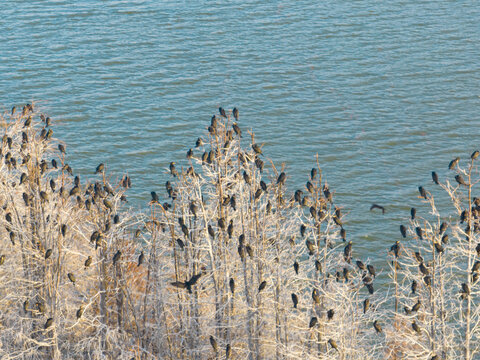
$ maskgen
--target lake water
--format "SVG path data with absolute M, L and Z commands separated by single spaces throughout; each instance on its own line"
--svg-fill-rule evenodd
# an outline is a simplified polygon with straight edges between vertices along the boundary
M 92 175 L 97 164 L 104 161 L 116 176 L 128 171 L 134 184 L 130 203 L 139 208 L 150 199 L 150 190 L 163 191 L 168 163 L 174 160 L 181 163 L 199 135 L 205 132 L 211 116 L 221 106 L 229 109 L 239 107 L 242 130 L 254 129 L 258 142 L 265 143 L 264 152 L 279 165 L 285 161 L 291 189 L 304 184 L 317 153 L 325 177 L 348 215 L 346 229 L 356 251 L 377 260 L 380 267 L 386 267 L 380 257 L 400 235 L 397 225 L 408 215 L 410 206 L 419 204 L 417 188 L 421 184 L 433 191 L 430 170 L 437 170 L 441 179 L 454 176 L 447 172 L 447 164 L 456 156 L 467 158 L 474 149 L 480 148 L 480 8 L 477 0 L 455 1 L 303 1 L 105 1 L 5 0 L 0 5 L 0 111 L 33 100 L 55 121 L 55 136 L 66 141 L 70 165 L 84 177 Z M 368 211 L 373 201 L 386 207 L 385 215 Z

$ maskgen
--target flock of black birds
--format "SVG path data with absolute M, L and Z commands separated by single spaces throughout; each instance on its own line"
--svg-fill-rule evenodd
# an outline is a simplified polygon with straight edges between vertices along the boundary
M 310 179 L 304 184 L 308 194 L 314 196 L 321 195 L 320 208 L 312 205 L 309 197 L 300 189 L 295 191 L 293 200 L 308 211 L 312 219 L 318 224 L 327 218 L 327 205 L 330 204 L 334 210 L 332 220 L 338 228 L 340 237 L 345 243 L 343 250 L 344 267 L 331 276 L 338 282 L 348 282 L 352 271 L 357 271 L 352 264 L 353 259 L 364 286 L 370 295 L 374 294 L 373 282 L 377 275 L 375 267 L 353 258 L 353 242 L 347 240 L 341 209 L 333 205 L 333 195 L 326 183 L 318 190 L 315 183 L 319 171 L 314 167 L 310 173 Z M 38 196 L 43 205 L 52 200 L 52 194 L 57 193 L 64 197 L 70 197 L 81 207 L 90 210 L 93 205 L 100 206 L 110 215 L 114 225 L 120 222 L 119 214 L 114 214 L 113 191 L 110 186 L 97 181 L 82 190 L 79 176 L 74 177 L 72 189 L 58 188 L 54 179 L 50 180 L 46 189 L 39 191 Z M 470 233 L 470 227 L 474 225 L 474 231 L 480 231 L 480 198 L 473 198 L 471 208 L 463 211 L 460 216 L 460 224 L 467 223 L 466 234 Z M 207 235 L 214 241 L 218 235 L 215 228 L 225 232 L 231 240 L 235 230 L 233 221 L 220 216 L 215 224 L 207 224 Z M 425 260 L 419 251 L 415 251 L 412 256 L 418 264 L 418 271 L 424 286 L 431 287 L 433 282 L 431 263 Z M 473 284 L 477 282 L 480 276 L 480 260 L 476 260 L 470 271 L 471 276 L 468 281 L 461 284 L 459 295 L 463 300 L 470 298 Z M 184 279 L 170 282 L 173 287 L 186 290 L 187 294 L 193 294 L 196 285 L 205 273 L 202 268 L 202 272 L 192 274 Z M 433 241 L 433 248 L 438 255 L 444 254 L 448 247 L 447 222 L 441 222 L 439 229 L 440 241 Z M 417 220 L 416 208 L 411 208 L 410 213 L 412 228 L 411 234 L 420 240 L 424 240 L 430 236 Z M 238 254 L 242 262 L 246 261 L 246 255 L 253 259 L 256 253 L 250 244 L 245 243 L 245 236 L 241 234 L 238 240 Z M 301 236 L 305 241 L 308 256 L 313 257 L 317 252 L 317 245 L 308 237 L 308 226 L 302 223 L 299 230 Z M 190 235 L 190 230 L 181 216 L 178 223 L 182 236 L 176 239 L 177 246 L 183 251 Z M 23 165 L 28 165 L 31 160 L 28 154 L 22 159 L 21 164 L 9 152 L 3 157 L 9 169 L 19 169 Z M 234 108 L 232 112 L 235 121 L 228 133 L 227 148 L 234 135 L 242 138 L 242 132 L 238 124 L 239 110 Z M 112 226 L 109 220 L 103 229 L 98 229 L 92 233 L 90 240 L 96 249 L 102 246 L 103 234 Z M 262 171 L 265 164 L 260 157 L 263 153 L 261 144 L 253 143 L 252 147 L 255 166 Z M 41 115 L 44 126 L 40 134 L 41 138 L 48 140 L 52 135 L 50 118 Z M 403 309 L 406 315 L 415 315 L 423 305 L 419 297 L 412 306 L 405 305 Z M 32 117 L 27 115 L 33 112 L 33 105 L 26 105 L 21 112 L 26 118 L 23 128 L 29 128 L 32 124 Z M 165 202 L 161 204 L 159 195 L 153 190 L 151 196 L 151 204 L 161 206 L 166 210 L 172 208 L 172 204 Z M 49 166 L 44 160 L 38 165 L 41 175 L 50 167 L 57 169 L 60 165 L 54 158 Z M 262 179 L 253 197 L 256 202 L 263 193 L 268 191 L 268 186 Z M 401 242 L 397 240 L 390 250 L 396 259 L 403 255 Z M 196 221 L 199 213 L 199 204 L 192 200 L 189 204 L 188 210 Z M 169 200 L 175 201 L 177 194 L 172 184 L 168 180 L 165 185 Z M 201 158 L 204 164 L 212 164 L 216 155 L 214 151 L 204 152 Z M 234 212 L 237 206 L 235 195 L 231 195 L 222 200 L 224 206 L 230 206 Z M 22 172 L 19 177 L 18 187 L 26 187 L 31 180 L 26 172 Z M 454 177 L 459 187 L 471 187 L 471 180 L 466 181 L 460 173 Z M 422 186 L 418 186 L 419 198 L 427 201 L 431 200 L 431 194 Z M 169 169 L 171 176 L 176 178 L 183 174 L 183 168 L 179 174 L 175 162 L 170 162 Z M 302 304 L 299 294 L 291 293 L 292 308 L 297 309 Z M 280 188 L 285 185 L 287 175 L 282 170 L 276 179 L 276 185 Z M 307 327 L 314 330 L 319 321 L 319 314 L 312 314 Z M 112 258 L 112 267 L 117 266 L 122 258 L 122 250 L 117 250 Z M 321 298 L 319 291 L 314 288 L 311 295 L 314 306 L 320 304 Z M 422 331 L 420 320 L 414 319 L 411 325 L 412 330 L 419 335 Z M 208 129 L 210 134 L 216 134 L 218 123 L 215 114 Z M 49 248 L 44 250 L 43 257 L 45 261 L 51 261 L 55 249 Z M 13 139 L 5 135 L 2 140 L 2 146 L 10 149 L 13 145 Z M 379 320 L 375 320 L 372 325 L 377 334 L 383 333 L 383 327 Z M 242 176 L 244 183 L 252 186 L 252 179 L 248 171 L 243 171 Z M 411 295 L 418 295 L 419 283 L 414 279 L 411 284 Z M 32 205 L 32 195 L 24 192 L 22 197 L 27 207 Z M 59 229 L 61 236 L 66 237 L 70 231 L 66 224 L 60 224 Z M 101 174 L 105 179 L 105 166 L 102 162 L 96 167 L 95 174 Z M 67 279 L 76 287 L 77 278 L 73 272 L 67 272 Z M 269 283 L 262 278 L 258 285 L 258 293 L 264 291 Z M 324 315 L 328 321 L 335 318 L 335 309 L 328 309 Z M 448 165 L 448 170 L 453 170 L 458 166 L 460 158 L 456 157 Z M 363 314 L 370 309 L 370 297 L 363 299 Z M 215 337 L 210 335 L 210 344 L 215 353 L 219 352 Z M 65 157 L 67 150 L 65 144 L 57 144 L 60 156 Z M 328 343 L 333 350 L 340 351 L 337 341 L 329 338 Z M 63 160 L 61 170 L 73 176 L 73 171 Z M 46 314 L 45 305 L 38 301 L 35 305 L 39 313 Z M 131 187 L 130 177 L 125 176 L 120 183 L 125 188 Z M 403 223 L 400 230 L 402 238 L 407 238 L 409 230 Z M 75 315 L 77 319 L 82 318 L 86 305 L 81 305 Z M 55 318 L 49 317 L 44 326 L 45 331 L 52 327 Z M 235 279 L 231 277 L 228 284 L 231 293 L 235 294 Z M 377 209 L 385 213 L 385 207 L 374 203 L 370 206 L 370 211 Z M 16 233 L 7 227 L 11 243 L 15 245 Z M 436 172 L 431 172 L 433 184 L 440 185 L 439 177 Z M 296 258 L 293 264 L 295 275 L 299 275 L 300 265 Z M 92 256 L 88 256 L 84 263 L 84 268 L 89 268 L 93 262 Z M 143 250 L 138 257 L 137 267 L 144 263 L 145 257 Z M 12 212 L 5 212 L 5 222 L 12 224 Z M 322 263 L 315 258 L 315 271 L 322 272 Z M 231 345 L 227 344 L 225 351 L 226 358 L 230 357 L 232 352 Z M 32 310 L 27 299 L 22 306 L 25 312 Z M 219 107 L 219 113 L 222 118 L 228 118 L 226 111 Z M 185 174 L 192 176 L 199 176 L 190 167 Z M 472 162 L 479 157 L 480 152 L 476 151 L 471 154 Z M 187 153 L 187 159 L 194 158 L 194 151 L 190 148 Z M 28 141 L 28 134 L 23 132 L 22 137 L 23 145 Z M 205 143 L 199 137 L 196 142 L 196 149 Z M 6 254 L 1 254 L 0 265 L 6 262 Z M 477 256 L 480 257 L 480 242 L 476 247 Z M 270 202 L 267 206 L 268 213 L 272 208 Z M 12 116 L 16 111 L 15 106 L 12 110 Z M 134 236 L 139 237 L 139 229 Z M 244 157 L 250 155 L 240 154 Z

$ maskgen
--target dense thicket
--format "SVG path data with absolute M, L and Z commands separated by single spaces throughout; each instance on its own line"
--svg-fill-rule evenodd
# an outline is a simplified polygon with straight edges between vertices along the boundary
M 392 285 L 386 294 L 375 287 L 376 268 L 358 258 L 344 222 L 342 207 L 335 203 L 333 188 L 325 181 L 318 163 L 305 178 L 306 187 L 290 193 L 285 184 L 288 172 L 266 158 L 253 133 L 242 132 L 237 109 L 212 117 L 207 133 L 201 134 L 181 165 L 171 162 L 165 192 L 152 191 L 148 211 L 135 213 L 125 206 L 130 180 L 128 176 L 112 180 L 101 163 L 84 182 L 68 165 L 67 145 L 54 140 L 50 118 L 38 113 L 31 104 L 2 117 L 0 180 L 0 357 L 8 359 L 92 358 L 141 359 L 387 359 L 476 358 L 478 345 L 479 314 L 477 278 L 480 267 L 477 236 L 480 201 L 471 195 L 476 176 L 475 153 L 464 171 L 456 161 L 450 166 L 457 176 L 455 185 L 438 183 L 451 196 L 457 216 L 441 217 L 436 209 L 433 196 L 422 188 L 419 195 L 431 206 L 431 213 L 412 215 L 409 224 L 400 228 L 404 239 L 393 244 L 390 255 Z

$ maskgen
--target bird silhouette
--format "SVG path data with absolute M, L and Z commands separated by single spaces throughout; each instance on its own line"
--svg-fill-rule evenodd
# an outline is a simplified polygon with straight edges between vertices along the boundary
M 380 209 L 382 212 L 383 215 L 385 213 L 385 209 L 384 207 L 374 203 L 374 204 L 371 205 L 370 210 L 371 212 L 374 209 Z

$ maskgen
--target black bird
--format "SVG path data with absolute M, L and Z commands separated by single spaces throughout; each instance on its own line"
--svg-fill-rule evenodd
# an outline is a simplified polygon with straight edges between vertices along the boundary
M 226 228 L 226 223 L 224 218 L 219 218 L 217 222 L 219 227 L 223 230 L 227 229 Z
M 477 260 L 472 267 L 472 273 L 475 272 L 477 272 L 480 268 L 480 261 Z
M 104 164 L 102 163 L 97 166 L 95 174 L 100 173 L 104 171 Z
M 480 152 L 478 150 L 474 151 L 471 155 L 471 159 L 474 160 L 480 155 Z
M 245 257 L 245 247 L 243 245 L 239 245 L 238 248 L 238 252 L 241 259 L 243 261 Z
M 42 201 L 43 202 L 48 201 L 48 194 L 44 191 L 40 191 L 40 194 L 39 194 Z
M 49 320 L 48 318 L 45 324 L 44 327 L 45 330 L 52 326 L 53 324 L 53 318 L 49 318 Z
M 182 232 L 184 235 L 184 236 L 188 238 L 189 232 L 189 231 L 186 225 L 184 224 L 182 224 L 181 227 Z
M 414 280 L 413 279 L 411 286 L 412 294 L 416 294 L 416 292 L 417 286 L 418 286 L 416 281 Z
M 336 342 L 332 339 L 329 339 L 328 342 L 330 346 L 338 352 L 339 350 L 338 351 L 338 346 Z
M 20 177 L 19 185 L 23 184 L 27 179 L 27 174 L 23 173 L 22 173 Z
M 373 265 L 369 264 L 370 265 L 367 265 L 368 272 L 375 278 L 376 277 L 376 273 L 375 269 Z
M 370 306 L 370 301 L 368 298 L 364 300 L 363 305 L 363 313 L 365 314 L 368 310 Z
M 315 265 L 316 271 L 322 271 L 322 267 L 320 262 L 319 260 L 315 260 Z
M 417 312 L 419 309 L 421 305 L 421 301 L 419 299 L 416 304 L 412 307 L 411 312 Z
M 384 207 L 377 204 L 372 204 L 370 208 L 370 212 L 371 211 L 376 208 L 376 209 L 380 209 L 382 212 L 383 215 L 385 213 L 385 209 Z
M 424 199 L 428 199 L 428 197 L 425 189 L 421 186 L 419 186 L 418 191 L 419 189 L 420 196 L 424 198 Z
M 439 234 L 440 234 L 444 233 L 448 225 L 446 222 L 442 222 L 441 226 L 440 224 Z
M 217 127 L 217 119 L 215 115 L 213 115 L 211 119 L 211 128 L 216 129 Z
M 452 170 L 458 163 L 460 159 L 461 158 L 457 157 L 451 161 L 448 166 L 448 169 Z
M 235 290 L 235 282 L 233 278 L 230 278 L 229 282 L 229 286 L 232 294 L 234 294 Z
M 303 223 L 300 227 L 300 232 L 302 237 L 304 237 L 306 229 L 306 227 Z
M 250 177 L 246 171 L 244 171 L 243 174 L 244 181 L 248 184 L 251 184 L 251 180 Z
M 232 238 L 233 230 L 233 220 L 230 220 L 230 222 L 227 228 L 227 233 L 229 237 L 230 240 Z
M 203 140 L 199 137 L 196 142 L 196 147 L 199 147 L 203 145 Z
M 254 143 L 253 145 L 252 143 L 252 148 L 256 154 L 262 154 L 262 152 L 261 148 L 258 144 Z
M 216 341 L 214 337 L 212 336 L 210 336 L 210 343 L 215 353 L 219 352 L 218 351 L 218 346 Z
M 311 173 L 311 180 L 314 180 L 315 179 L 317 174 L 317 170 L 316 168 L 312 168 Z
M 184 282 L 178 281 L 172 282 L 171 285 L 179 288 L 186 289 L 187 289 L 190 294 L 192 293 L 192 286 L 195 285 L 198 280 L 201 276 L 202 274 L 200 273 L 198 274 L 194 274 L 189 280 Z
M 253 258 L 253 249 L 248 243 L 245 248 L 250 258 Z
M 437 176 L 436 172 L 433 171 L 432 174 L 432 179 L 435 184 L 439 185 L 438 174 Z
M 11 115 L 14 115 L 16 111 L 16 107 L 14 105 L 11 110 Z
M 416 259 L 419 263 L 423 263 L 424 260 L 420 253 L 421 252 L 415 252 L 414 255 Z
M 122 254 L 120 250 L 119 250 L 114 254 L 113 259 L 113 264 L 115 267 L 115 265 L 120 258 Z
M 187 152 L 186 158 L 189 159 L 191 159 L 192 158 L 194 154 L 192 149 L 189 149 Z
M 356 262 L 356 266 L 357 265 L 359 269 L 364 271 L 366 270 L 366 266 L 365 265 L 361 260 L 357 260 Z
M 320 297 L 317 290 L 315 289 L 313 289 L 312 292 L 312 298 L 315 303 L 315 304 L 319 304 L 320 302 Z
M 47 249 L 47 251 L 45 253 L 45 259 L 47 259 L 51 256 L 52 252 L 52 249 Z
M 143 264 L 144 260 L 144 253 L 145 252 L 141 251 L 140 255 L 139 255 L 137 267 Z
M 279 176 L 277 180 L 277 184 L 283 185 L 285 183 L 286 177 L 286 175 L 283 171 Z
M 430 286 L 431 286 L 431 280 L 432 280 L 430 276 L 426 275 L 428 276 L 424 276 L 423 280 L 424 280 L 425 285 Z
M 313 184 L 309 181 L 307 181 L 306 186 L 307 190 L 311 193 L 313 193 L 314 192 L 314 188 Z
M 421 331 L 421 330 L 417 323 L 416 322 L 415 320 L 412 324 L 412 328 L 415 332 L 420 333 Z
M 58 148 L 60 152 L 64 154 L 66 153 L 65 146 L 62 144 L 58 144 Z
M 238 241 L 239 239 L 239 243 L 242 247 L 245 243 L 245 236 L 246 235 L 242 234 L 240 235 Z
M 233 109 L 233 115 L 236 121 L 238 121 L 239 113 L 238 109 L 235 107 Z
M 176 241 L 179 246 L 181 250 L 183 250 L 185 245 L 184 246 L 184 242 L 179 238 L 177 238 Z
M 291 296 L 294 308 L 297 308 L 298 302 L 298 298 L 296 294 L 294 293 L 292 293 Z
M 237 124 L 237 123 L 234 122 L 232 126 L 236 134 L 240 137 L 242 137 L 242 133 L 240 128 Z
M 447 244 L 449 239 L 449 238 L 448 234 L 446 234 L 442 236 L 442 243 Z
M 330 320 L 332 319 L 335 313 L 334 309 L 331 309 L 327 311 L 327 319 Z
M 111 202 L 109 200 L 105 199 L 104 198 L 103 204 L 104 202 L 105 207 L 110 210 L 112 210 L 113 206 Z
M 258 288 L 258 292 L 260 292 L 265 289 L 266 285 L 266 281 L 262 281 L 259 286 Z
M 365 285 L 370 294 L 373 294 L 374 293 L 374 289 L 373 284 L 370 283 Z
M 478 255 L 480 258 L 480 243 L 478 244 L 477 244 L 476 248 L 475 248 L 477 253 L 477 257 Z
M 468 185 L 460 174 L 459 174 L 455 176 L 455 180 L 456 180 L 458 184 L 468 186 Z
M 172 175 L 175 177 L 178 175 L 178 172 L 175 167 L 175 162 L 171 162 L 169 166 L 171 174 Z
M 219 112 L 221 116 L 226 118 L 227 116 L 225 110 L 221 107 L 219 107 Z
M 194 216 L 196 220 L 197 215 L 197 211 L 198 209 L 194 201 L 193 200 L 190 204 L 189 208 L 191 213 L 194 215 Z
M 467 295 L 471 294 L 470 293 L 470 290 L 468 285 L 466 283 L 462 283 L 461 288 L 462 286 L 462 290 L 461 292 Z
M 418 237 L 422 240 L 423 240 L 423 232 L 421 228 L 422 227 L 416 227 L 415 230 Z
M 349 241 L 345 247 L 344 250 L 344 258 L 347 263 L 349 263 L 351 262 L 352 248 L 352 241 Z
M 415 208 L 411 208 L 410 212 L 411 216 L 411 219 L 414 220 L 416 215 L 416 210 Z
M 92 257 L 91 256 L 87 256 L 89 257 L 85 260 L 84 264 L 85 268 L 87 268 L 91 265 L 92 261 Z
M 314 327 L 318 322 L 318 321 L 317 317 L 313 317 L 310 319 L 309 326 L 310 329 Z
M 67 275 L 70 281 L 75 285 L 76 280 L 74 274 L 72 273 L 68 273 Z
M 293 265 L 295 271 L 298 276 L 299 269 L 299 265 L 297 261 L 295 261 Z
M 438 253 L 443 253 L 444 249 L 442 245 L 436 242 L 435 241 L 434 245 L 437 252 Z
M 67 232 L 68 228 L 66 224 L 62 224 L 61 229 L 61 233 L 63 237 L 65 237 Z
M 429 271 L 428 270 L 425 266 L 423 262 L 422 261 L 419 265 L 419 269 L 421 273 L 425 275 L 429 275 Z
M 76 318 L 79 319 L 82 317 L 84 310 L 84 305 L 81 305 L 77 311 L 76 314 Z
M 260 186 L 263 191 L 266 192 L 267 192 L 267 187 L 266 183 L 262 180 L 260 182 Z
M 209 234 L 212 239 L 216 238 L 215 237 L 215 232 L 212 226 L 210 225 L 208 225 L 207 229 Z
M 395 257 L 398 257 L 399 256 L 400 246 L 400 242 L 398 241 L 396 241 L 394 245 L 391 246 L 390 251 L 394 253 Z
M 37 302 L 36 305 L 39 312 L 43 314 L 44 312 L 45 314 L 45 305 L 43 303 L 39 302 Z
M 406 238 L 406 227 L 404 225 L 400 225 L 400 231 L 403 238 Z
M 411 314 L 411 310 L 406 306 L 404 306 L 404 311 L 406 315 L 410 315 Z
M 378 321 L 376 319 L 373 324 L 373 326 L 375 329 L 377 333 L 382 333 L 382 328 Z

